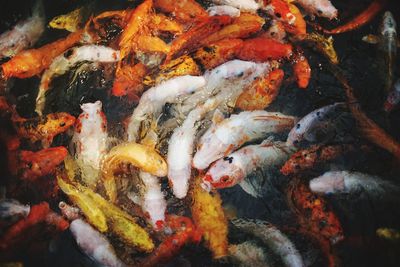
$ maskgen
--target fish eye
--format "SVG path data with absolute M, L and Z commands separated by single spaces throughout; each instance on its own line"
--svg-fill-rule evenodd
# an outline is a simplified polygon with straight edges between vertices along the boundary
M 296 129 L 299 129 L 301 126 L 299 123 L 296 125 Z
M 229 181 L 230 177 L 226 175 L 221 177 L 221 181 L 224 182 L 224 183 Z

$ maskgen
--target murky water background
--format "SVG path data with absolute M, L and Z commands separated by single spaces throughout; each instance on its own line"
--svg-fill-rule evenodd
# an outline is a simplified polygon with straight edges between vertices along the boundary
M 376 229 L 380 227 L 392 227 L 400 230 L 400 219 L 399 198 L 383 197 L 379 200 L 369 199 L 367 195 L 361 193 L 355 196 L 327 197 L 341 221 L 348 239 L 335 248 L 343 266 L 400 266 L 400 243 L 383 242 L 373 238 Z M 381 111 L 383 100 L 382 77 L 380 73 L 382 61 L 376 48 L 361 41 L 363 35 L 377 32 L 381 17 L 378 17 L 369 25 L 357 31 L 335 36 L 335 46 L 339 56 L 340 64 L 356 91 L 358 97 L 368 115 L 390 132 L 396 139 L 400 141 L 400 109 L 395 110 L 388 118 Z M 257 173 L 253 181 L 264 189 L 264 197 L 257 199 L 247 194 L 238 186 L 220 191 L 225 205 L 235 207 L 237 216 L 263 219 L 279 226 L 293 241 L 307 263 L 312 266 L 326 266 L 317 244 L 309 238 L 297 232 L 295 218 L 288 208 L 286 202 L 285 190 L 289 181 L 282 175 L 270 180 L 263 179 L 262 173 Z M 85 102 L 101 99 L 104 104 L 105 112 L 110 123 L 117 122 L 132 111 L 117 99 L 110 99 L 105 92 L 111 85 L 106 77 L 113 71 L 107 67 L 92 71 L 92 67 L 84 64 L 75 83 L 68 83 L 74 73 L 68 73 L 56 79 L 53 84 L 62 92 L 49 97 L 51 104 L 47 106 L 50 112 L 67 111 L 75 115 L 80 114 L 79 101 Z M 318 54 L 305 47 L 306 54 L 312 67 L 312 78 L 308 90 L 301 90 L 291 83 L 283 84 L 277 100 L 267 109 L 301 117 L 319 107 L 335 102 L 345 101 L 345 96 L 340 85 L 326 68 L 328 62 Z M 22 252 L 25 266 L 93 266 L 93 263 L 78 250 L 67 230 L 57 239 L 53 241 L 47 254 L 37 254 L 27 251 Z M 376 152 L 368 156 L 360 154 L 309 174 L 310 178 L 314 177 L 329 169 L 349 169 L 378 175 L 399 182 L 400 176 L 399 169 L 386 152 L 376 149 Z M 33 110 L 39 79 L 35 77 L 30 79 L 16 80 L 11 90 L 17 109 L 22 116 L 33 116 Z M 0 5 L 0 32 L 4 32 L 22 18 L 29 14 L 33 1 L 19 0 L 1 0 Z M 231 266 L 230 263 L 212 262 L 210 253 L 200 246 L 190 245 L 183 249 L 179 257 L 167 266 Z M 57 15 L 66 13 L 81 5 L 85 1 L 71 0 L 45 0 L 45 7 L 48 20 Z M 369 1 L 363 0 L 348 1 L 337 0 L 333 3 L 339 10 L 344 21 L 366 7 Z M 103 0 L 99 10 L 119 9 L 127 6 L 124 0 Z M 37 46 L 58 39 L 66 34 L 62 31 L 46 29 L 46 33 Z M 1 185 L 7 184 L 9 177 L 6 171 L 5 149 L 1 147 L 0 157 Z M 249 240 L 249 236 L 239 233 L 232 229 L 229 242 L 237 243 Z M 32 189 L 27 189 L 20 200 L 34 203 L 40 200 Z M 394 14 L 400 25 L 400 5 L 397 0 L 393 0 L 388 7 Z M 281 262 L 271 257 L 271 266 L 280 266 Z M 61 136 L 56 138 L 55 142 L 61 144 L 65 140 Z M 322 21 L 328 27 L 342 22 L 329 23 Z M 399 68 L 397 68 L 395 77 L 399 76 Z M 51 203 L 56 207 L 57 203 Z

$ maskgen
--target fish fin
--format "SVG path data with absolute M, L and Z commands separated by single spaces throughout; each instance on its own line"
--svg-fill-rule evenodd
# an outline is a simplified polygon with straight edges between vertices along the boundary
M 275 136 L 270 136 L 268 137 L 264 140 L 262 141 L 261 145 L 266 146 L 274 145 L 273 144 L 275 138 L 273 137 Z
M 362 41 L 363 41 L 370 44 L 378 44 L 380 42 L 380 38 L 378 36 L 370 34 L 369 34 L 367 35 L 366 35 L 362 37 Z
M 32 15 L 38 17 L 44 17 L 44 9 L 43 0 L 37 0 L 32 10 Z
M 213 115 L 212 120 L 213 124 L 217 124 L 224 120 L 225 118 L 225 117 L 222 112 L 218 109 L 216 109 Z
M 255 198 L 259 198 L 263 195 L 256 191 L 253 185 L 248 179 L 245 179 L 239 183 L 239 186 L 248 194 L 254 197 Z

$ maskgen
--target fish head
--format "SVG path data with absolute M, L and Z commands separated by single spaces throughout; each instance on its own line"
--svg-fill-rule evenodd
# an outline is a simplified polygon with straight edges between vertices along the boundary
M 396 36 L 396 31 L 397 25 L 393 15 L 390 11 L 386 11 L 383 16 L 383 18 L 380 30 L 382 36 Z
M 216 189 L 231 187 L 242 181 L 245 176 L 245 173 L 239 165 L 235 164 L 233 157 L 228 156 L 219 160 L 212 165 L 204 177 L 203 181 L 210 184 L 212 188 L 218 188 Z
M 343 172 L 328 172 L 316 178 L 315 178 L 310 181 L 309 186 L 311 190 L 312 191 L 316 193 L 327 194 L 345 190 L 345 178 Z
M 316 7 L 318 16 L 326 17 L 327 18 L 331 20 L 337 18 L 338 14 L 338 11 L 332 4 L 329 0 L 321 0 L 319 1 L 318 2 L 318 6 Z
M 300 147 L 300 144 L 301 142 L 304 138 L 305 128 L 301 121 L 299 121 L 291 130 L 288 135 L 287 141 L 286 142 L 288 146 Z
M 60 112 L 62 113 L 54 113 L 47 115 L 47 119 L 46 126 L 50 129 L 54 129 L 55 133 L 60 133 L 64 132 L 70 128 L 75 122 L 75 117 L 65 112 Z

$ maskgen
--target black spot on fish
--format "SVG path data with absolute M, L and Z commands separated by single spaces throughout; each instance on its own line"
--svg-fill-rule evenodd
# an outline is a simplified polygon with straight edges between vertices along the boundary
M 226 161 L 227 161 L 231 164 L 233 161 L 233 157 L 224 157 L 223 160 Z

